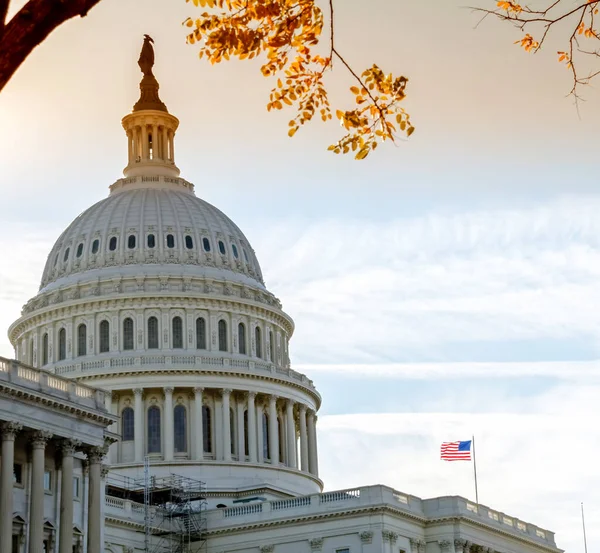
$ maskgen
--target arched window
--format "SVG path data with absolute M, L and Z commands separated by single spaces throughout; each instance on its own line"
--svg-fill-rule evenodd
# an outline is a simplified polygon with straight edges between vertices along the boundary
M 121 414 L 122 428 L 122 441 L 130 441 L 134 440 L 134 411 L 132 407 L 127 407 L 123 409 Z
M 123 350 L 134 350 L 134 329 L 133 320 L 130 318 L 126 318 L 123 322 Z
M 181 317 L 177 316 L 172 319 L 172 330 L 173 348 L 178 349 L 183 348 L 183 332 L 182 321 Z
M 129 235 L 128 238 L 128 244 L 127 242 L 128 249 L 134 249 L 136 246 L 136 236 L 134 235 Z
M 80 243 L 77 248 L 76 255 L 77 258 L 79 258 L 81 257 L 83 253 L 83 249 L 84 245 L 83 243 Z
M 225 320 L 221 319 L 218 324 L 218 339 L 219 351 L 228 351 L 227 344 L 227 324 Z
M 85 324 L 79 324 L 77 331 L 77 342 L 78 348 L 77 350 L 78 356 L 82 356 L 86 355 L 87 351 L 87 328 Z
M 67 248 L 64 253 L 63 262 L 67 262 L 69 257 L 70 249 L 71 248 Z
M 42 341 L 42 366 L 47 365 L 48 363 L 49 340 L 48 334 L 49 333 L 45 333 L 43 336 Z
M 239 353 L 241 354 L 246 354 L 246 341 L 245 326 L 243 323 L 239 323 L 238 327 L 238 331 Z
M 218 243 L 219 252 L 223 255 L 227 254 L 226 253 L 226 250 L 225 245 L 223 241 L 219 240 Z
M 114 237 L 114 236 L 110 238 L 109 243 L 109 250 L 111 251 L 115 251 L 117 248 L 117 237 Z
M 206 322 L 204 318 L 200 317 L 196 320 L 196 339 L 197 349 L 206 349 Z
M 99 240 L 97 239 L 93 241 L 92 246 L 92 254 L 96 254 L 98 252 L 99 248 Z
M 275 358 L 274 357 L 274 340 L 273 333 L 270 329 L 269 334 L 269 347 L 270 361 L 274 363 Z
M 210 240 L 207 238 L 205 236 L 202 240 L 203 246 L 204 251 L 209 252 L 211 251 Z
M 247 253 L 245 249 L 246 248 L 241 249 L 243 250 L 244 260 L 245 258 L 246 263 L 249 263 L 249 261 Z
M 99 342 L 99 349 L 100 353 L 104 353 L 109 351 L 110 341 L 110 334 L 109 323 L 107 320 L 103 320 L 100 324 L 99 329 L 99 335 L 100 333 Z
M 249 448 L 248 435 L 249 437 L 248 428 L 248 411 L 246 410 L 245 409 L 243 418 L 244 432 L 244 454 L 249 457 Z
M 148 410 L 147 415 L 148 420 L 147 422 L 148 426 L 147 435 L 148 453 L 161 453 L 161 413 L 159 407 L 155 406 L 151 406 Z
M 203 437 L 203 448 L 204 452 L 208 453 L 212 453 L 212 434 L 211 415 L 211 411 L 209 407 L 203 404 L 202 411 Z
M 231 244 L 233 254 L 235 259 L 238 259 L 239 257 L 237 246 L 235 244 Z
M 158 328 L 158 319 L 153 316 L 148 319 L 147 325 L 148 327 L 148 349 L 158 349 L 159 345 Z
M 255 327 L 255 333 L 256 351 L 256 355 L 258 358 L 262 358 L 262 347 L 261 334 L 261 330 L 259 326 Z
M 270 458 L 269 435 L 269 417 L 267 413 L 263 412 L 262 417 L 262 423 L 263 445 L 263 457 L 266 461 Z
M 175 242 L 174 237 L 172 234 L 168 234 L 166 237 L 166 243 L 168 248 L 171 249 L 175 247 Z
M 174 409 L 174 451 L 177 453 L 187 452 L 187 417 L 186 408 L 182 405 L 176 405 Z
M 147 245 L 149 249 L 151 249 L 155 248 L 155 235 L 153 234 L 148 234 L 147 239 Z
M 230 443 L 231 453 L 234 454 L 236 453 L 235 448 L 236 450 L 236 441 L 235 436 L 236 438 L 235 420 L 235 416 L 234 412 L 232 408 L 230 408 Z
M 190 235 L 186 235 L 185 238 L 185 244 L 186 248 L 190 250 L 193 249 L 193 239 Z
M 64 328 L 60 328 L 58 336 L 58 360 L 61 361 L 66 359 L 66 331 Z

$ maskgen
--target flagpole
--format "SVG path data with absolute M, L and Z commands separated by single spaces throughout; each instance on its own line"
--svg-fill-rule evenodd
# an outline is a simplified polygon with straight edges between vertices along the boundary
M 477 476 L 476 463 L 476 462 L 475 439 L 473 434 L 472 438 L 473 454 L 474 479 L 475 485 L 476 500 L 476 504 L 479 505 L 478 494 Z
M 583 503 L 582 501 L 581 506 L 582 524 L 583 528 L 584 546 L 585 553 L 587 553 L 587 547 L 586 532 L 584 514 L 584 510 Z

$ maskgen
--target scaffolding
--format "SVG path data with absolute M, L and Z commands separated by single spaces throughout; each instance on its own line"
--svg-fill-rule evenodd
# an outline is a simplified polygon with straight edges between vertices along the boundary
M 144 515 L 143 533 L 146 553 L 203 553 L 206 549 L 206 485 L 199 480 L 173 474 L 162 477 L 157 477 L 150 474 L 150 465 L 146 458 L 144 465 L 144 476 L 138 480 L 111 474 L 107 482 L 107 495 L 124 498 L 143 505 Z

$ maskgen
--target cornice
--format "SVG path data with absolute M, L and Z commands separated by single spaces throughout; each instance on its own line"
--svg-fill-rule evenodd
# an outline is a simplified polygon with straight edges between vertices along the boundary
M 116 422 L 117 418 L 107 413 L 106 414 L 93 409 L 88 409 L 76 403 L 61 400 L 53 396 L 43 394 L 27 388 L 22 388 L 10 382 L 0 381 L 0 394 L 7 397 L 16 398 L 34 403 L 40 404 L 53 410 L 65 412 L 89 419 L 97 422 L 106 427 Z
M 197 369 L 178 368 L 160 369 L 145 369 L 130 371 L 120 369 L 118 372 L 111 372 L 89 375 L 70 375 L 70 378 L 74 378 L 78 381 L 85 382 L 105 379 L 108 378 L 121 378 L 151 376 L 164 375 L 162 376 L 183 375 L 196 375 L 229 376 L 281 384 L 301 390 L 311 396 L 315 401 L 317 409 L 321 406 L 322 399 L 319 393 L 314 389 L 300 383 L 275 377 L 277 375 L 261 374 L 233 371 L 234 370 L 221 371 L 217 369 L 209 369 L 205 370 Z M 119 388 L 111 388 L 111 391 L 119 391 Z M 197 386 L 197 381 L 193 384 Z

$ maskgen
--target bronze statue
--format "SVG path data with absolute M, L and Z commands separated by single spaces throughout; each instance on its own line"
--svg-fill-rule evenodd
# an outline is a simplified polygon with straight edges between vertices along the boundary
M 154 41 L 149 35 L 145 34 L 144 37 L 144 41 L 138 62 L 138 64 L 144 75 L 148 75 L 149 76 L 153 75 L 152 68 L 154 64 L 154 51 L 152 45 Z

